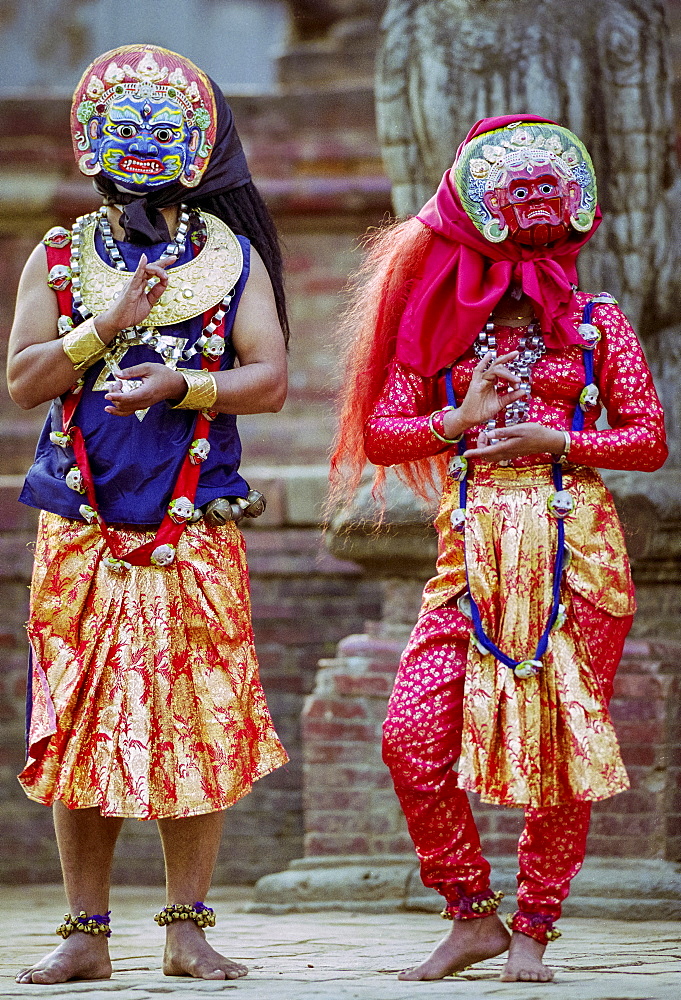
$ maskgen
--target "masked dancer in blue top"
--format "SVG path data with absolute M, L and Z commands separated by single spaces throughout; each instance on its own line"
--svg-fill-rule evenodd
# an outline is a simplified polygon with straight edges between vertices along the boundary
M 167 930 L 164 973 L 208 979 L 236 979 L 248 970 L 216 953 L 203 933 L 216 919 L 206 903 L 226 809 L 249 791 L 254 781 L 286 762 L 260 684 L 252 636 L 248 578 L 239 519 L 261 513 L 265 502 L 241 477 L 236 415 L 279 410 L 285 401 L 287 326 L 278 241 L 272 222 L 250 176 L 230 110 L 216 85 L 189 60 L 153 45 L 133 45 L 107 52 L 88 66 L 76 90 L 71 117 L 73 143 L 80 170 L 93 178 L 104 205 L 68 230 L 55 226 L 30 256 L 21 280 L 9 351 L 8 374 L 11 397 L 25 410 L 53 400 L 20 500 L 41 510 L 28 627 L 31 658 L 26 766 L 19 778 L 29 798 L 52 807 L 70 912 L 56 932 L 64 939 L 52 953 L 16 977 L 21 984 L 109 978 L 109 878 L 114 848 L 124 817 L 158 820 L 167 874 L 167 904 L 154 918 Z

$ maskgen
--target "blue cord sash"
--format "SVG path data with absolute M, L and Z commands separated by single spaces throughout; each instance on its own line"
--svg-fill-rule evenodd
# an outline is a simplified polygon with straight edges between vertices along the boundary
M 560 591 L 562 574 L 566 564 L 565 528 L 563 518 L 557 518 L 557 543 L 553 569 L 552 605 L 547 622 L 538 642 L 534 655 L 531 660 L 515 660 L 500 649 L 485 632 L 479 609 L 471 591 L 464 545 L 464 561 L 474 633 L 479 645 L 514 672 L 516 668 L 528 664 L 532 673 L 537 673 L 540 662 L 548 647 L 549 637 L 558 617 L 560 608 Z M 593 346 L 582 348 L 585 377 L 584 387 L 594 384 L 594 373 L 593 350 Z M 448 405 L 456 409 L 457 403 L 453 382 L 452 367 L 445 370 L 445 386 Z M 581 406 L 577 405 L 573 414 L 571 430 L 577 433 L 583 429 L 585 415 Z M 554 462 L 552 466 L 552 478 L 557 493 L 563 490 L 562 464 Z M 459 485 L 459 506 L 465 511 L 467 503 L 467 475 L 463 473 Z M 585 304 L 581 323 L 590 325 L 592 312 L 600 297 Z M 457 445 L 458 454 L 462 456 L 466 448 L 464 435 Z

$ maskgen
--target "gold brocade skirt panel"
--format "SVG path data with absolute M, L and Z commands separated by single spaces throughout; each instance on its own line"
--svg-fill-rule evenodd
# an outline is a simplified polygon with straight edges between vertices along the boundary
M 98 528 L 42 512 L 37 540 L 28 629 L 32 655 L 32 710 L 28 736 L 28 761 L 19 779 L 29 797 L 46 805 L 60 799 L 68 808 L 98 807 L 102 815 L 146 819 L 190 816 L 225 809 L 249 791 L 254 781 L 285 763 L 288 759 L 274 729 L 260 682 L 252 635 L 249 588 L 243 535 L 231 522 L 220 528 L 208 528 L 203 521 L 186 527 L 172 567 L 136 566 L 121 574 L 111 571 L 102 560 L 109 554 Z M 124 528 L 118 533 L 128 549 L 152 538 L 151 534 Z
M 571 594 L 577 593 L 597 609 L 617 618 L 627 618 L 635 611 L 634 594 L 621 527 L 610 496 L 596 471 L 582 467 L 567 468 L 563 485 L 575 498 L 575 511 L 563 522 L 571 560 L 564 574 L 560 597 L 568 615 L 564 624 L 552 631 L 539 676 L 523 680 L 470 639 L 466 669 L 463 746 L 459 769 L 459 786 L 479 793 L 486 802 L 547 808 L 568 799 L 591 800 L 606 799 L 629 786 L 601 685 L 589 655 L 587 638 L 576 616 L 571 614 Z M 516 660 L 533 658 L 552 606 L 552 581 L 558 526 L 546 505 L 554 489 L 550 465 L 523 469 L 478 466 L 468 488 L 465 534 L 452 530 L 450 512 L 459 506 L 459 484 L 449 481 L 436 522 L 441 539 L 437 575 L 426 585 L 421 613 L 440 606 L 466 589 L 465 552 L 470 589 L 478 605 L 485 631 L 501 650 Z

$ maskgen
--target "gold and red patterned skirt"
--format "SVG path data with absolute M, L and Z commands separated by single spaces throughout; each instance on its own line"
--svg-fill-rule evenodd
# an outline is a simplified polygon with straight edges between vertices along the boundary
M 32 665 L 27 763 L 19 778 L 29 798 L 47 805 L 59 800 L 70 809 L 97 807 L 102 815 L 144 819 L 185 817 L 225 809 L 249 792 L 254 781 L 284 764 L 288 759 L 273 727 L 260 681 L 252 634 L 249 587 L 243 535 L 233 523 L 210 529 L 203 521 L 187 527 L 178 543 L 175 561 L 171 567 L 137 566 L 118 574 L 104 563 L 109 554 L 98 527 L 42 512 L 37 539 L 28 628 Z M 125 528 L 117 532 L 122 543 L 130 549 L 152 538 L 152 534 Z
M 561 598 L 567 614 L 563 624 L 553 629 L 539 675 L 523 680 L 477 644 L 471 630 L 466 661 L 462 750 L 459 765 L 459 787 L 479 793 L 485 802 L 507 805 L 553 806 L 569 799 L 599 801 L 629 787 L 597 662 L 593 662 L 590 650 L 597 647 L 586 616 L 573 610 L 573 595 L 579 595 L 583 607 L 593 606 L 595 627 L 602 630 L 606 621 L 629 621 L 635 610 L 634 592 L 621 526 L 611 497 L 596 470 L 575 465 L 564 470 L 564 487 L 575 498 L 575 511 L 565 518 L 565 538 L 570 560 L 562 576 Z M 469 486 L 464 534 L 451 527 L 451 512 L 459 506 L 459 486 L 449 478 L 436 521 L 440 543 L 437 574 L 425 587 L 420 616 L 456 599 L 469 584 L 487 634 L 504 653 L 517 660 L 532 659 L 551 612 L 557 525 L 546 504 L 555 489 L 549 464 L 527 467 L 477 466 Z

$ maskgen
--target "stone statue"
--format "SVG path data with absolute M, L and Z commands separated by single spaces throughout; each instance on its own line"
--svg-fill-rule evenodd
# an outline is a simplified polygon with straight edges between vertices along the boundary
M 671 97 L 665 43 L 667 33 L 663 0 L 593 0 L 576 8 L 559 0 L 388 0 L 377 67 L 377 120 L 386 168 L 394 186 L 394 206 L 399 216 L 416 212 L 433 193 L 471 124 L 482 117 L 526 111 L 545 115 L 578 133 L 593 154 L 605 220 L 579 265 L 582 288 L 610 291 L 617 297 L 642 338 L 665 405 L 672 455 L 667 468 L 680 465 L 681 401 L 678 390 L 681 372 L 681 330 L 677 324 L 681 287 L 681 243 L 676 232 L 681 208 L 681 173 L 674 153 Z

